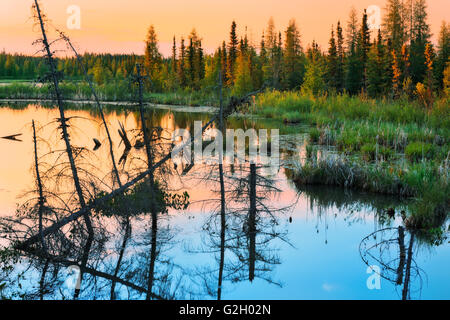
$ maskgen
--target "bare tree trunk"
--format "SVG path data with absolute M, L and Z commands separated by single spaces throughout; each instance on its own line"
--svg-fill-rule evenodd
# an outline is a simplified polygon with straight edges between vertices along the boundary
M 81 207 L 83 209 L 86 205 L 79 179 L 78 174 L 73 155 L 72 148 L 70 144 L 69 136 L 67 128 L 67 119 L 65 118 L 62 95 L 59 89 L 59 82 L 56 67 L 48 41 L 46 34 L 45 28 L 39 5 L 38 0 L 35 0 L 35 6 L 39 21 L 43 38 L 42 39 L 51 73 L 53 85 L 60 114 L 61 130 L 62 128 L 63 138 L 66 146 L 66 150 L 69 160 L 70 166 L 72 171 L 73 179 L 75 187 Z M 84 218 L 89 234 L 93 234 L 93 230 L 88 211 L 86 212 Z
M 74 53 L 81 68 L 84 74 L 85 78 L 89 85 L 91 91 L 95 99 L 105 129 L 109 143 L 109 150 L 111 158 L 113 165 L 113 170 L 115 174 L 117 182 L 120 188 L 122 186 L 119 173 L 116 165 L 115 158 L 113 150 L 113 145 L 110 133 L 104 115 L 103 108 L 102 108 L 96 92 L 93 86 L 92 82 L 88 76 L 87 71 L 82 61 L 82 59 L 76 50 L 73 46 L 70 40 L 64 33 L 60 32 L 60 34 L 69 46 Z
M 43 188 L 40 176 L 38 160 L 37 149 L 37 140 L 36 136 L 35 123 L 33 119 L 32 124 L 33 132 L 33 136 L 35 163 L 35 167 L 36 179 L 38 186 L 39 197 L 38 206 L 39 228 L 39 233 L 41 244 L 43 249 L 47 254 L 47 249 L 42 231 L 43 231 L 43 214 L 44 204 L 45 200 L 43 194 Z
M 405 264 L 406 252 L 404 240 L 405 236 L 404 229 L 401 225 L 398 228 L 399 235 L 398 239 L 400 256 L 399 265 L 397 271 L 397 282 L 396 280 L 397 285 L 401 285 L 403 281 L 403 272 Z
M 77 300 L 79 297 L 81 290 L 81 285 L 83 280 L 84 274 L 84 270 L 87 266 L 89 255 L 93 240 L 93 235 L 89 234 L 82 257 L 80 267 L 79 283 L 80 287 L 75 289 L 74 299 Z
M 120 250 L 119 256 L 114 273 L 114 277 L 117 278 L 123 258 L 127 243 L 131 235 L 131 226 L 129 217 L 127 216 L 125 219 L 125 232 Z M 113 279 L 110 292 L 110 296 L 111 300 L 115 300 L 115 291 L 116 281 L 114 280 Z
M 414 234 L 412 231 L 408 250 L 408 255 L 406 265 L 405 280 L 403 289 L 402 294 L 402 300 L 407 300 L 410 289 L 410 275 L 412 259 L 412 250 L 414 242 Z
M 225 190 L 224 181 L 223 158 L 223 151 L 222 146 L 219 151 L 219 172 L 220 184 L 221 206 L 221 210 L 220 217 L 221 215 L 220 250 L 219 277 L 218 278 L 218 289 L 217 296 L 218 300 L 221 300 L 223 273 L 225 258 L 225 249 L 226 221 L 226 207 Z M 223 107 L 222 84 L 222 77 L 221 72 L 219 72 L 220 90 L 220 104 L 219 125 L 219 129 L 223 135 L 224 130 Z
M 154 282 L 154 274 L 155 266 L 157 251 L 157 214 L 152 212 L 152 219 L 151 240 L 150 262 L 149 267 L 148 280 L 147 295 L 146 300 L 150 300 Z
M 250 242 L 249 247 L 249 280 L 253 281 L 255 273 L 256 246 L 256 166 L 253 162 L 250 165 L 250 190 L 249 194 L 250 198 L 250 205 L 248 225 L 249 239 Z
M 152 223 L 151 234 L 151 242 L 150 257 L 148 277 L 147 288 L 147 293 L 146 300 L 150 300 L 154 282 L 154 273 L 157 250 L 157 231 L 158 227 L 157 222 L 158 217 L 157 212 L 154 177 L 154 171 L 151 169 L 153 165 L 153 158 L 151 141 L 153 137 L 152 131 L 149 133 L 146 122 L 143 101 L 143 82 L 144 76 L 142 75 L 141 64 L 136 65 L 137 74 L 136 78 L 138 83 L 139 92 L 138 93 L 139 108 L 142 130 L 147 158 L 147 163 L 149 171 L 149 186 L 151 199 L 150 200 L 150 207 Z
M 79 210 L 60 220 L 42 231 L 44 237 L 58 230 L 62 227 L 82 216 L 86 216 L 94 208 L 122 193 L 137 183 L 144 179 L 171 158 L 171 153 L 167 153 L 165 156 L 147 170 L 141 173 L 131 180 L 124 184 L 120 187 L 101 197 L 93 200 L 88 206 L 83 207 Z M 234 110 L 239 105 L 246 102 L 252 96 L 260 92 L 261 92 L 261 89 L 251 93 L 239 99 L 235 98 L 231 100 L 226 110 L 223 110 L 224 114 L 228 114 Z M 26 250 L 31 245 L 39 241 L 41 235 L 37 234 L 32 236 L 25 240 L 15 245 L 14 248 L 20 250 Z M 201 132 L 203 132 L 212 125 L 212 124 L 218 117 L 214 117 L 202 127 Z M 194 136 L 184 144 L 180 146 L 180 149 L 193 144 L 195 138 Z
M 44 299 L 45 291 L 45 279 L 48 269 L 49 263 L 49 259 L 47 258 L 44 265 L 41 276 L 39 284 L 39 292 L 40 300 L 42 300 Z M 48 252 L 44 252 L 45 256 L 47 253 Z

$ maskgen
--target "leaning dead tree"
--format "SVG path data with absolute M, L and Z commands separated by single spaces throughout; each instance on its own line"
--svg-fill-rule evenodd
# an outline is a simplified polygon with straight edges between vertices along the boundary
M 38 0 L 35 0 L 33 7 L 35 11 L 35 17 L 39 23 L 42 35 L 42 42 L 43 48 L 50 70 L 50 78 L 52 82 L 58 108 L 60 115 L 59 122 L 60 120 L 60 128 L 62 132 L 62 137 L 65 143 L 66 151 L 69 161 L 75 187 L 78 196 L 78 200 L 82 208 L 86 208 L 86 204 L 81 186 L 77 168 L 75 162 L 72 148 L 69 137 L 67 119 L 65 116 L 64 103 L 61 92 L 59 88 L 59 79 L 55 61 L 47 38 L 44 18 L 40 9 Z M 88 210 L 83 215 L 89 234 L 93 235 L 93 230 Z
M 150 167 L 137 175 L 132 179 L 119 187 L 104 195 L 94 199 L 80 209 L 61 219 L 43 230 L 41 235 L 45 237 L 57 231 L 69 223 L 74 221 L 81 217 L 88 216 L 91 210 L 102 205 L 104 203 L 122 194 L 131 187 L 135 185 L 148 177 L 150 173 L 153 173 L 170 159 L 173 153 L 169 152 Z M 226 108 L 223 109 L 224 117 L 232 113 L 236 108 L 238 106 L 249 102 L 251 97 L 262 91 L 258 90 L 259 91 L 252 92 L 241 98 L 232 98 Z M 24 250 L 37 243 L 40 238 L 40 234 L 35 234 L 22 241 L 13 246 L 17 249 Z M 202 134 L 217 120 L 218 116 L 216 115 L 209 120 L 201 129 Z M 179 146 L 179 150 L 193 145 L 195 136 L 195 134 L 192 138 Z
M 35 20 L 39 23 L 42 35 L 41 41 L 43 46 L 43 50 L 47 60 L 50 70 L 50 74 L 49 76 L 53 85 L 53 88 L 60 116 L 59 120 L 62 137 L 64 141 L 67 155 L 72 173 L 73 181 L 78 198 L 78 201 L 82 209 L 86 207 L 86 203 L 81 185 L 77 167 L 75 163 L 72 147 L 70 141 L 68 130 L 68 120 L 65 115 L 64 104 L 63 98 L 59 86 L 59 79 L 55 61 L 48 40 L 46 32 L 45 20 L 41 12 L 38 0 L 35 0 L 33 7 L 35 14 Z M 94 233 L 89 211 L 86 211 L 83 215 L 89 236 L 87 240 L 86 249 L 82 257 L 81 265 L 86 265 L 88 260 L 89 250 L 93 240 Z M 41 229 L 40 234 L 41 240 L 43 236 Z
M 160 176 L 154 173 L 165 167 L 172 155 L 172 149 L 165 153 L 160 152 L 155 156 L 153 143 L 154 137 L 154 128 L 148 128 L 143 99 L 142 75 L 140 66 L 137 67 L 137 78 L 139 86 L 139 112 L 141 123 L 141 129 L 147 160 L 146 167 L 140 171 L 131 179 L 126 182 L 122 182 L 115 162 L 111 138 L 104 114 L 92 83 L 84 70 L 85 75 L 90 86 L 108 136 L 114 176 L 112 191 L 97 193 L 94 185 L 94 193 L 83 179 L 86 170 L 79 166 L 78 151 L 71 143 L 69 134 L 70 120 L 65 114 L 65 105 L 60 86 L 60 77 L 46 31 L 46 21 L 39 5 L 39 1 L 35 0 L 33 7 L 42 35 L 41 43 L 50 72 L 46 78 L 51 82 L 59 114 L 58 123 L 64 145 L 64 154 L 67 158 L 70 170 L 70 181 L 74 187 L 70 196 L 71 200 L 76 199 L 75 205 L 67 203 L 64 209 L 48 206 L 46 201 L 48 193 L 42 180 L 41 167 L 39 162 L 36 129 L 33 122 L 34 157 L 38 199 L 33 215 L 29 214 L 28 226 L 21 220 L 9 220 L 10 230 L 14 230 L 14 222 L 19 223 L 24 231 L 12 237 L 14 248 L 37 257 L 40 262 L 44 261 L 40 285 L 42 298 L 45 291 L 45 279 L 51 264 L 60 265 L 77 264 L 81 269 L 81 281 L 84 275 L 109 279 L 111 283 L 111 299 L 115 298 L 115 284 L 119 283 L 130 287 L 134 287 L 118 276 L 125 256 L 124 252 L 131 235 L 131 227 L 127 211 L 124 215 L 125 232 L 116 265 L 111 275 L 107 275 L 91 267 L 92 263 L 88 263 L 96 253 L 96 249 L 101 247 L 106 236 L 97 227 L 94 241 L 94 230 L 92 224 L 93 212 L 100 212 L 107 202 L 122 201 L 129 190 L 144 185 L 149 185 L 150 200 L 148 209 L 152 216 L 152 224 L 150 238 L 151 247 L 148 256 L 148 271 L 145 279 L 147 284 L 139 286 L 134 285 L 135 290 L 146 294 L 146 299 L 161 298 L 153 293 L 154 281 L 160 281 L 155 274 L 155 265 L 158 253 L 157 244 L 159 232 L 158 219 L 159 207 L 157 203 L 159 183 Z M 222 102 L 219 112 L 201 128 L 202 135 L 214 122 L 219 121 L 219 127 L 223 129 L 224 119 L 241 105 L 248 103 L 251 97 L 261 91 L 259 90 L 240 98 L 232 98 L 225 107 Z M 221 181 L 221 218 L 223 247 L 225 246 L 226 214 L 224 171 L 222 166 L 220 171 Z M 76 56 L 82 68 L 84 67 L 80 57 L 67 37 L 60 33 L 61 38 L 65 40 Z M 195 136 L 182 145 L 179 150 L 192 146 Z M 81 294 L 78 288 L 75 292 L 75 299 Z M 77 233 L 71 230 L 82 231 L 76 238 Z M 223 273 L 224 254 L 221 268 Z M 74 260 L 72 253 L 77 253 Z M 51 212 L 53 219 L 48 216 Z M 126 134 L 124 127 L 122 132 Z M 29 221 L 35 224 L 29 225 Z M 98 221 L 94 220 L 97 226 Z
M 67 45 L 75 55 L 78 62 L 83 72 L 85 78 L 89 85 L 92 94 L 94 98 L 106 132 L 109 145 L 109 151 L 111 159 L 113 166 L 113 171 L 116 178 L 116 182 L 118 183 L 119 187 L 122 185 L 116 163 L 113 149 L 113 145 L 110 133 L 104 114 L 103 109 L 99 100 L 98 96 L 91 79 L 90 78 L 85 67 L 81 57 L 76 50 L 67 35 L 66 35 L 61 31 L 57 30 L 59 33 L 61 38 L 65 41 Z

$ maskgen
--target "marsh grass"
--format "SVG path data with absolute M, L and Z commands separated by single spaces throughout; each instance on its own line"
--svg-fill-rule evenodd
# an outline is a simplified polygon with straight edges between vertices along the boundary
M 286 92 L 268 91 L 259 96 L 255 102 L 257 112 L 263 116 L 284 121 L 287 114 L 310 126 L 310 143 L 315 145 L 334 146 L 339 152 L 318 160 L 314 154 L 317 150 L 312 146 L 307 147 L 307 160 L 304 165 L 298 167 L 293 179 L 297 184 L 312 185 L 331 185 L 377 193 L 393 195 L 413 199 L 405 225 L 416 230 L 438 230 L 448 216 L 449 172 L 448 160 L 450 153 L 449 143 L 450 111 L 450 98 L 442 98 L 436 101 L 431 111 L 424 109 L 419 102 L 405 99 L 395 100 L 375 100 L 364 97 L 351 97 L 346 94 L 316 97 L 305 96 L 298 92 Z
M 145 93 L 143 98 L 145 102 L 173 105 L 180 105 L 195 106 L 204 105 L 208 106 L 215 105 L 217 101 L 216 93 L 211 90 L 194 90 L 186 89 L 165 93 L 149 92 Z M 13 82 L 7 85 L 0 86 L 0 99 L 52 99 L 50 85 L 37 85 L 33 83 L 19 83 Z M 116 80 L 100 85 L 94 84 L 98 96 L 101 101 L 109 101 L 113 102 L 120 101 L 134 101 L 135 97 L 134 90 L 129 81 L 121 81 Z M 60 88 L 65 99 L 74 100 L 95 100 L 87 82 L 81 81 L 61 81 Z

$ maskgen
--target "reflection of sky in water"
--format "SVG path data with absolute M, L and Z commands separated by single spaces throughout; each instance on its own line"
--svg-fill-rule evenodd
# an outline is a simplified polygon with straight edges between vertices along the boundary
M 292 215 L 293 219 L 291 224 L 287 223 L 289 244 L 275 240 L 271 242 L 271 247 L 278 247 L 281 264 L 276 266 L 271 274 L 274 281 L 282 283 L 282 288 L 257 278 L 251 283 L 247 281 L 232 284 L 228 282 L 224 282 L 224 299 L 397 299 L 401 298 L 401 288 L 397 292 L 394 285 L 385 279 L 381 279 L 381 290 L 369 290 L 366 285 L 367 278 L 371 275 L 366 273 L 367 267 L 361 259 L 359 252 L 359 246 L 361 239 L 374 231 L 373 215 L 369 213 L 362 221 L 353 223 L 350 228 L 347 221 L 344 221 L 342 212 L 335 218 L 330 215 L 338 210 L 329 210 L 328 227 L 325 234 L 324 220 L 319 225 L 319 234 L 316 229 L 317 221 L 312 212 L 306 218 L 304 206 L 296 207 Z M 412 298 L 433 299 L 448 299 L 450 295 L 450 275 L 447 270 L 450 263 L 450 246 L 444 244 L 437 248 L 419 248 L 420 253 L 415 257 L 418 264 L 427 276 L 429 282 L 425 282 L 420 295 L 412 293 Z M 197 212 L 195 220 L 177 219 L 173 226 L 179 226 L 190 231 L 179 233 L 180 240 L 189 243 L 199 243 L 199 234 L 194 231 L 199 230 L 205 215 Z M 200 260 L 203 264 L 208 265 L 209 254 L 199 254 L 199 259 L 194 255 L 187 255 L 178 247 L 169 254 L 174 257 L 174 262 L 184 266 L 196 266 Z
M 267 246 L 276 250 L 281 263 L 275 266 L 267 274 L 273 281 L 282 285 L 271 284 L 257 277 L 252 283 L 246 280 L 235 283 L 223 281 L 223 299 L 398 299 L 401 295 L 401 289 L 395 289 L 395 285 L 381 278 L 381 290 L 369 290 L 365 284 L 369 276 L 366 272 L 367 267 L 360 257 L 359 246 L 362 239 L 380 227 L 376 222 L 374 209 L 361 200 L 359 209 L 355 207 L 353 213 L 343 207 L 338 208 L 334 205 L 322 207 L 318 204 L 325 194 L 337 201 L 360 203 L 354 197 L 334 189 L 322 189 L 322 195 L 313 192 L 301 194 L 294 208 L 279 216 L 279 229 L 287 229 L 288 243 L 275 238 Z M 39 109 L 13 110 L 1 108 L 2 129 L 0 136 L 22 130 L 24 143 L 15 143 L 0 141 L 2 148 L 8 148 L 9 156 L 0 157 L 0 215 L 11 213 L 18 196 L 33 183 L 31 172 L 32 148 L 29 124 L 32 118 L 44 124 L 55 119 L 55 110 Z M 170 211 L 169 217 L 161 217 L 160 228 L 169 225 L 175 236 L 164 255 L 170 258 L 174 264 L 184 269 L 185 284 L 195 291 L 199 283 L 185 275 L 199 268 L 211 268 L 212 287 L 217 284 L 218 264 L 217 253 L 193 253 L 188 251 L 205 247 L 203 240 L 208 238 L 208 232 L 201 230 L 210 212 L 210 207 L 195 203 L 183 212 Z M 425 276 L 421 292 L 415 292 L 413 287 L 412 298 L 433 299 L 450 299 L 450 275 L 447 271 L 450 264 L 450 246 L 446 243 L 436 248 L 431 248 L 418 244 L 414 245 L 414 258 Z M 277 176 L 278 186 L 283 192 L 268 200 L 275 207 L 288 206 L 296 197 L 297 192 L 293 183 L 286 178 L 287 173 L 280 171 Z M 302 136 L 283 136 L 280 145 L 286 150 L 281 156 L 288 165 L 290 157 L 304 156 L 305 150 Z M 97 123 L 85 121 L 79 123 L 84 132 L 72 136 L 77 144 L 92 145 L 92 137 L 100 136 L 102 131 Z M 219 197 L 211 191 L 211 184 L 205 185 L 191 180 L 187 189 L 193 202 Z M 160 126 L 172 130 L 192 123 L 191 118 L 176 119 L 172 113 L 158 117 Z M 137 120 L 132 113 L 127 116 L 110 113 L 107 117 L 113 128 L 111 132 L 116 136 L 118 120 L 123 121 L 129 129 L 135 127 Z M 108 169 L 106 141 L 102 140 L 103 146 L 96 155 L 100 170 Z M 89 119 L 92 115 L 85 111 L 70 112 Z M 142 229 L 138 225 L 133 227 L 133 233 L 138 234 Z M 227 249 L 225 259 L 233 259 L 233 254 Z M 40 276 L 33 272 L 27 276 L 36 279 Z M 173 270 L 174 275 L 181 274 L 178 267 Z M 118 285 L 118 290 L 125 292 L 125 287 Z M 396 220 L 392 225 L 397 226 L 401 221 Z M 378 197 L 363 195 L 365 199 Z M 122 146 L 116 146 L 119 153 Z M 162 267 L 158 263 L 155 269 Z M 292 216 L 292 223 L 287 222 Z

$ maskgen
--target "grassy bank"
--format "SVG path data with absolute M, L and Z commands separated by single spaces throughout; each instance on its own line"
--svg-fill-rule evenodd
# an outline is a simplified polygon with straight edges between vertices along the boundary
M 343 95 L 316 98 L 302 95 L 297 92 L 285 92 L 269 91 L 258 96 L 253 110 L 257 115 L 278 120 L 287 123 L 301 123 L 310 125 L 310 137 L 305 165 L 299 167 L 294 176 L 294 181 L 299 184 L 318 184 L 333 185 L 379 193 L 396 195 L 415 199 L 410 209 L 411 217 L 406 220 L 409 226 L 420 229 L 431 229 L 447 218 L 449 205 L 450 117 L 450 100 L 446 98 L 437 99 L 432 110 L 426 110 L 417 101 L 399 100 L 394 101 L 365 99 Z M 317 155 L 318 145 L 335 147 L 337 154 L 330 154 L 321 157 Z
M 174 105 L 198 106 L 201 105 L 208 106 L 216 104 L 218 99 L 216 93 L 209 90 L 193 90 L 187 89 L 173 92 L 163 93 L 157 93 L 145 92 L 143 97 L 146 102 Z M 46 84 L 37 86 L 32 83 L 11 82 L 11 83 L 0 86 L 0 99 L 47 99 L 51 98 L 52 89 L 50 85 Z M 124 101 L 135 101 L 137 96 L 136 88 L 126 81 L 113 81 L 100 85 L 95 85 L 96 92 L 100 100 L 117 102 Z M 83 81 L 64 81 L 59 85 L 65 99 L 76 100 L 94 100 L 88 84 Z

